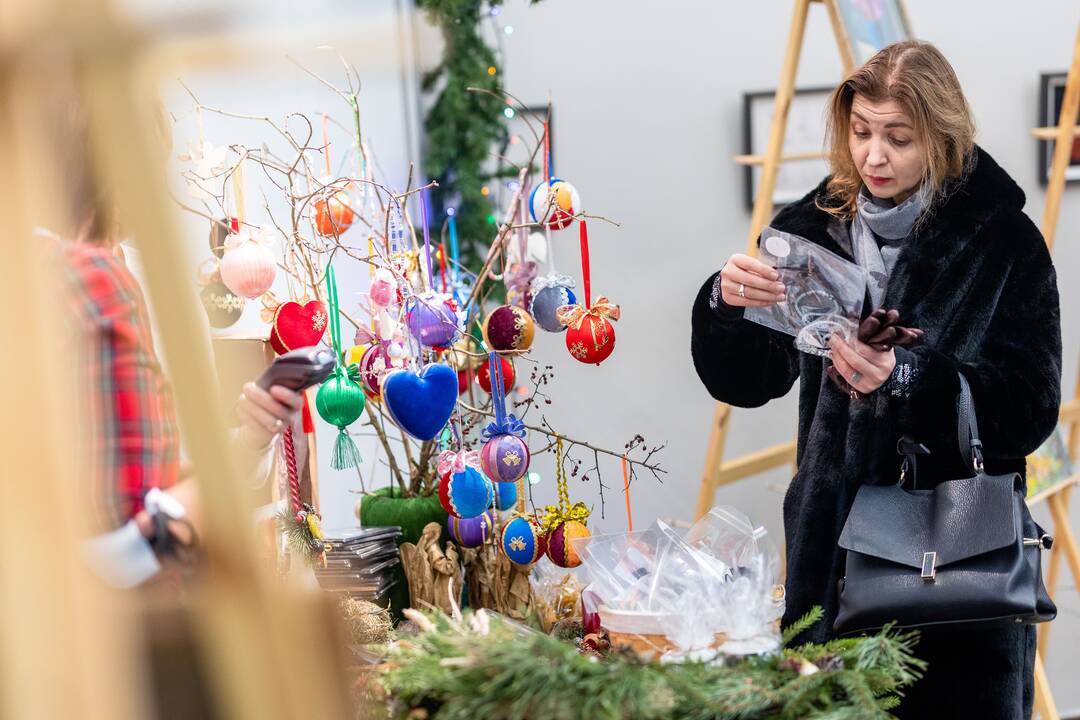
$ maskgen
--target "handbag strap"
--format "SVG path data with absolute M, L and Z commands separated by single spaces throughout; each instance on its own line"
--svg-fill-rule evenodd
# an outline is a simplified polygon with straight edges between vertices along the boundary
M 957 402 L 958 434 L 960 454 L 966 464 L 978 474 L 983 471 L 983 455 L 971 388 L 963 373 L 958 373 L 960 382 L 960 391 Z
M 960 391 L 957 398 L 958 445 L 961 457 L 966 465 L 972 468 L 976 475 L 981 474 L 984 469 L 982 447 L 970 384 L 962 373 L 958 373 L 960 385 Z M 914 481 L 917 477 L 916 468 L 917 456 L 930 454 L 929 448 L 906 435 L 901 437 L 897 444 L 897 452 L 905 457 L 901 470 L 899 484 L 903 485 L 910 473 Z

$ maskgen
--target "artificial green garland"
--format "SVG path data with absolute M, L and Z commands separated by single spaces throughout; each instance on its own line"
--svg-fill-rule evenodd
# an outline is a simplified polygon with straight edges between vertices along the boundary
M 425 74 L 421 82 L 424 93 L 433 92 L 441 82 L 441 89 L 424 120 L 427 144 L 424 165 L 425 175 L 440 182 L 433 199 L 435 207 L 445 207 L 450 199 L 456 206 L 456 221 L 460 244 L 460 261 L 467 267 L 478 270 L 495 231 L 494 192 L 482 193 L 482 187 L 498 175 L 487 170 L 492 160 L 492 151 L 507 140 L 507 128 L 502 97 L 502 70 L 498 65 L 495 52 L 481 37 L 480 25 L 491 7 L 502 6 L 503 0 L 418 0 L 418 7 L 426 11 L 431 22 L 441 29 L 446 49 L 440 64 Z M 441 217 L 432 217 L 432 226 L 441 226 Z M 488 92 L 470 92 L 469 87 Z
M 580 653 L 572 644 L 546 635 L 523 632 L 521 628 L 498 617 L 467 614 L 461 622 L 429 615 L 419 636 L 400 640 L 391 654 L 389 668 L 382 680 L 397 717 L 415 717 L 408 714 L 421 708 L 432 720 L 587 720 L 700 720 L 784 718 L 828 718 L 832 720 L 864 720 L 890 717 L 888 710 L 899 705 L 898 691 L 917 680 L 926 665 L 911 654 L 918 635 L 887 630 L 873 636 L 789 648 L 774 656 L 749 658 L 723 665 L 698 663 L 670 664 L 644 663 L 624 652 L 614 652 L 602 659 Z M 785 632 L 785 641 L 821 619 L 820 607 Z

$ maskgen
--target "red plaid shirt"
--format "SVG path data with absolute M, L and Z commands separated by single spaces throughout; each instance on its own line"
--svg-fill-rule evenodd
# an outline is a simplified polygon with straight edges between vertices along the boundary
M 64 251 L 69 276 L 73 314 L 84 335 L 79 354 L 80 385 L 91 425 L 84 438 L 84 449 L 93 456 L 87 466 L 89 503 L 98 524 L 105 530 L 121 526 L 142 508 L 142 498 L 151 487 L 170 488 L 178 479 L 180 439 L 171 389 L 155 354 L 145 301 L 134 277 L 109 248 L 86 244 L 71 244 Z

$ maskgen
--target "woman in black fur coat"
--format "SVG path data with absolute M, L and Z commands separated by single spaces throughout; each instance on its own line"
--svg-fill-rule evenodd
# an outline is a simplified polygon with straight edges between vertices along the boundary
M 770 267 L 746 255 L 736 254 L 701 287 L 692 311 L 692 352 L 696 370 L 713 398 L 739 407 L 757 407 L 786 394 L 799 378 L 798 470 L 783 501 L 787 557 L 787 623 L 820 604 L 826 619 L 799 639 L 821 641 L 830 637 L 846 555 L 836 544 L 858 485 L 895 483 L 899 474 L 898 437 L 909 433 L 932 451 L 919 464 L 920 485 L 967 475 L 956 448 L 958 371 L 971 383 L 989 474 L 1025 473 L 1025 458 L 1054 430 L 1060 403 L 1061 343 L 1056 275 L 1041 233 L 1022 211 L 1025 194 L 985 151 L 974 144 L 974 124 L 954 71 L 938 50 L 924 42 L 902 42 L 884 49 L 840 85 L 833 94 L 829 121 L 831 175 L 806 197 L 782 210 L 771 224 L 858 263 L 869 272 L 872 307 L 899 310 L 900 325 L 924 331 L 918 344 L 881 352 L 861 342 L 833 339 L 831 360 L 797 351 L 791 337 L 742 319 L 744 308 L 782 301 L 786 289 Z M 902 718 L 1027 718 L 1031 714 L 1035 633 L 1031 625 L 1006 628 L 924 636 L 916 653 L 930 664 L 926 676 L 909 690 L 899 709 Z

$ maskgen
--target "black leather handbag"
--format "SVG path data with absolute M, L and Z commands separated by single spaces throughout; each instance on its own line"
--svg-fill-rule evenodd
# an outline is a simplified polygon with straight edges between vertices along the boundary
M 898 627 L 928 630 L 1045 622 L 1054 619 L 1057 610 L 1046 591 L 1041 576 L 1041 551 L 1051 547 L 1053 540 L 1033 521 L 1025 501 L 1022 479 L 1016 474 L 990 476 L 984 472 L 981 446 L 970 387 L 961 373 L 958 406 L 960 452 L 975 476 L 942 482 L 932 489 L 917 490 L 916 455 L 929 453 L 925 446 L 904 437 L 897 448 L 905 457 L 898 485 L 859 487 L 838 543 L 846 552 L 845 577 L 840 580 L 839 612 L 833 627 L 840 634 L 870 632 L 892 622 Z M 913 490 L 904 489 L 906 477 L 912 476 Z

